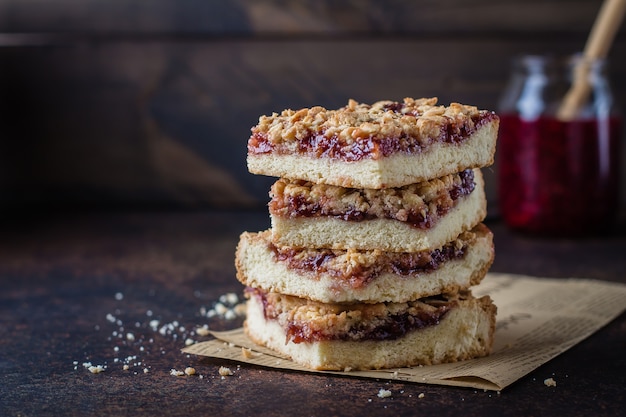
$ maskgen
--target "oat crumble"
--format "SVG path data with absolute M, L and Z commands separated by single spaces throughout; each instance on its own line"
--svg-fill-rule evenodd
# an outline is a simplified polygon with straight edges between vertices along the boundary
M 459 198 L 472 192 L 475 186 L 474 172 L 469 169 L 462 172 L 397 188 L 369 189 L 346 188 L 334 185 L 316 183 L 308 181 L 280 178 L 271 186 L 269 209 L 271 214 L 284 217 L 305 216 L 331 216 L 355 220 L 374 218 L 384 218 L 413 223 L 425 227 L 435 223 L 438 217 L 448 212 L 456 203 Z
M 345 144 L 349 145 L 361 139 L 370 138 L 402 138 L 424 144 L 440 135 L 444 127 L 452 122 L 474 124 L 472 119 L 484 112 L 475 107 L 454 103 L 447 106 L 437 105 L 437 98 L 427 98 L 419 99 L 405 98 L 403 102 L 387 101 L 379 101 L 370 105 L 350 99 L 347 106 L 332 111 L 320 106 L 295 110 L 290 109 L 267 116 L 261 116 L 257 125 L 252 128 L 253 135 L 264 135 L 271 144 L 293 143 L 318 134 L 328 138 L 336 137 Z

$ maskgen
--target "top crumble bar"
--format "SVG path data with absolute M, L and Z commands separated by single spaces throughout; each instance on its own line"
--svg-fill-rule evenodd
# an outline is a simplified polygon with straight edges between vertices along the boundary
M 257 125 L 252 128 L 252 134 L 248 142 L 248 167 L 252 173 L 301 179 L 344 186 L 375 188 L 405 185 L 409 183 L 425 180 L 470 168 L 480 167 L 492 163 L 495 150 L 495 135 L 490 131 L 488 142 L 493 146 L 473 152 L 483 154 L 481 158 L 464 161 L 465 151 L 442 158 L 438 155 L 451 149 L 467 146 L 472 137 L 485 126 L 494 125 L 496 133 L 499 117 L 493 112 L 453 102 L 450 106 L 437 105 L 437 98 L 412 99 L 406 97 L 403 102 L 389 101 L 379 101 L 370 105 L 350 100 L 347 106 L 332 111 L 319 106 L 297 110 L 287 110 L 267 116 L 261 116 Z M 407 169 L 395 165 L 404 165 L 408 162 L 426 165 L 423 173 L 416 172 L 415 167 Z M 385 160 L 393 165 L 370 165 Z M 448 165 L 452 163 L 455 171 L 445 172 L 450 168 L 437 165 Z M 381 178 L 373 181 L 367 178 L 373 175 Z M 349 172 L 358 165 L 362 166 L 355 172 Z M 421 157 L 430 153 L 434 154 L 425 159 Z M 363 181 L 355 177 L 364 175 Z

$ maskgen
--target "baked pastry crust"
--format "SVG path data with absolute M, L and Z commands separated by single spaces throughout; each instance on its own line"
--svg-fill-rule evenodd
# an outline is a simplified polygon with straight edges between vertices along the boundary
M 460 294 L 454 297 L 442 297 L 417 300 L 405 303 L 357 304 L 325 304 L 279 294 L 250 289 L 247 293 L 247 316 L 243 329 L 253 341 L 286 355 L 296 362 L 313 369 L 324 370 L 362 370 L 437 364 L 464 360 L 488 355 L 491 351 L 495 326 L 496 307 L 488 296 L 474 298 L 470 293 Z
M 259 288 L 267 292 L 273 292 L 305 298 L 326 303 L 355 302 L 373 303 L 390 302 L 404 302 L 443 293 L 457 293 L 481 282 L 494 259 L 493 237 L 491 231 L 481 223 L 471 231 L 464 232 L 457 238 L 440 248 L 411 253 L 407 252 L 387 252 L 379 250 L 340 250 L 275 246 L 271 241 L 271 230 L 258 233 L 243 232 L 236 250 L 235 262 L 238 280 L 246 286 Z
M 296 111 L 286 110 L 281 113 L 261 117 L 258 124 L 252 128 L 252 135 L 248 142 L 248 168 L 251 173 L 304 180 L 355 188 L 375 188 L 398 187 L 442 176 L 470 168 L 487 166 L 493 163 L 499 118 L 492 112 L 456 103 L 446 106 L 436 106 L 437 98 L 415 100 L 406 97 L 403 102 L 380 101 L 370 105 L 350 100 L 347 106 L 332 111 L 319 106 Z

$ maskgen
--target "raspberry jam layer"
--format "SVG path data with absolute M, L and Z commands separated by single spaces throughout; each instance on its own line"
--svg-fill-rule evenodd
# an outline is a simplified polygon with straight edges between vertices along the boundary
M 409 154 L 418 154 L 424 152 L 432 143 L 459 144 L 466 141 L 480 128 L 498 118 L 493 112 L 482 111 L 468 119 L 449 119 L 439 127 L 438 134 L 428 138 L 414 138 L 406 135 L 394 137 L 372 137 L 372 136 L 353 138 L 349 141 L 336 135 L 327 136 L 324 131 L 311 132 L 299 139 L 295 151 L 300 155 L 317 158 L 324 157 L 350 162 L 368 159 L 378 159 L 398 153 Z M 283 144 L 270 141 L 266 132 L 254 132 L 250 138 L 247 147 L 249 155 L 255 155 L 272 153 L 281 154 L 294 154 L 294 148 Z M 396 107 L 392 106 L 388 109 L 398 113 L 402 113 L 402 103 L 396 103 Z
M 357 262 L 347 259 L 346 251 L 323 249 L 308 250 L 300 248 L 284 247 L 277 247 L 270 242 L 269 245 L 276 259 L 281 262 L 285 262 L 289 269 L 318 274 L 328 274 L 336 278 L 341 285 L 358 289 L 366 286 L 384 272 L 405 276 L 413 274 L 426 273 L 436 270 L 444 263 L 451 260 L 462 259 L 467 251 L 467 244 L 460 241 L 451 242 L 436 250 L 408 253 L 387 253 L 374 255 L 370 255 L 371 261 Z M 363 257 L 368 258 L 368 253 L 362 253 Z
M 308 343 L 327 340 L 360 341 L 374 341 L 395 340 L 403 337 L 410 332 L 437 325 L 443 317 L 451 308 L 451 304 L 445 304 L 433 311 L 421 311 L 416 314 L 405 313 L 396 315 L 390 315 L 382 322 L 375 325 L 367 324 L 357 327 L 352 328 L 347 332 L 331 336 L 322 333 L 314 330 L 309 327 L 306 322 L 290 322 L 287 329 L 287 336 L 288 340 L 297 343 Z
M 280 313 L 280 307 L 273 306 L 264 291 L 247 287 L 247 296 L 253 296 L 258 298 L 263 307 L 265 319 L 278 321 L 285 330 L 287 340 L 296 343 L 308 343 L 333 340 L 342 341 L 374 341 L 395 340 L 403 337 L 410 332 L 438 325 L 444 316 L 452 309 L 458 305 L 458 300 L 448 300 L 442 297 L 431 297 L 420 300 L 422 307 L 410 306 L 400 313 L 376 316 L 369 320 L 358 320 L 350 327 L 334 331 L 317 323 L 295 320 L 281 320 L 282 316 L 293 316 L 288 312 Z M 346 306 L 346 311 L 338 314 L 332 313 L 326 313 L 325 322 L 330 323 L 340 319 L 341 315 L 351 314 Z
M 469 169 L 458 173 L 459 180 L 452 183 L 449 188 L 443 188 L 437 191 L 435 196 L 418 204 L 399 208 L 393 204 L 368 199 L 367 193 L 354 189 L 349 190 L 353 192 L 361 192 L 361 198 L 368 201 L 364 206 L 368 208 L 364 210 L 353 206 L 346 208 L 327 200 L 314 198 L 305 192 L 297 194 L 284 195 L 272 189 L 272 199 L 269 204 L 269 210 L 274 215 L 286 217 L 332 217 L 343 220 L 356 222 L 377 219 L 389 219 L 401 221 L 419 229 L 428 229 L 434 226 L 440 218 L 450 211 L 462 197 L 469 195 L 475 188 L 474 171 Z M 306 182 L 300 182 L 305 189 Z

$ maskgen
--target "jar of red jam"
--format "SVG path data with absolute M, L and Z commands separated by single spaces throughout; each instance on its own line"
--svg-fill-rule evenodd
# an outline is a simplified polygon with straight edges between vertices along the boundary
M 514 61 L 512 74 L 499 106 L 500 124 L 498 147 L 498 186 L 499 208 L 504 222 L 511 228 L 530 233 L 551 236 L 568 236 L 596 234 L 609 230 L 617 218 L 619 199 L 619 166 L 621 131 L 621 118 L 614 103 L 607 75 L 607 63 L 603 60 L 584 60 L 580 55 L 561 59 L 541 56 L 522 56 Z M 572 93 L 579 95 L 572 106 Z

